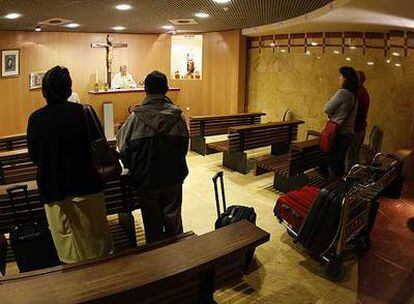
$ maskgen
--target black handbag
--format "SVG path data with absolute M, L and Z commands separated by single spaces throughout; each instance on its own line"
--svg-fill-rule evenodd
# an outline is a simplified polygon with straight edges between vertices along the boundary
M 95 168 L 98 173 L 104 181 L 109 181 L 117 178 L 122 174 L 122 169 L 119 160 L 119 153 L 114 149 L 109 146 L 106 138 L 101 124 L 92 106 L 87 104 L 83 105 L 85 114 L 88 132 L 90 140 L 91 152 L 92 161 Z
M 24 272 L 56 266 L 61 264 L 46 220 L 35 220 L 31 206 L 28 198 L 27 189 L 27 185 L 18 185 L 7 189 L 12 211 L 16 220 L 17 224 L 10 233 L 10 244 L 20 272 Z M 19 194 L 19 201 L 24 200 L 30 219 L 22 223 L 16 209 L 15 197 L 19 192 L 23 194 L 22 198 Z

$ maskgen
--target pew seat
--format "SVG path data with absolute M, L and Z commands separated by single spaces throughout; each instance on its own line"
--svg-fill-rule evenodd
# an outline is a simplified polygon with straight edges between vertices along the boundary
M 244 259 L 246 252 L 268 241 L 270 237 L 268 233 L 245 220 L 197 237 L 186 238 L 178 242 L 174 242 L 167 245 L 145 250 L 136 249 L 123 254 L 73 265 L 60 266 L 44 270 L 4 278 L 0 280 L 0 293 L 4 302 L 9 303 L 44 303 L 45 299 L 52 303 L 177 303 L 213 303 L 214 291 L 243 276 Z
M 228 139 L 228 145 L 223 152 L 223 166 L 246 175 L 251 169 L 250 163 L 253 163 L 248 161 L 246 151 L 269 146 L 271 147 L 271 155 L 276 156 L 284 155 L 288 153 L 291 142 L 297 139 L 298 125 L 305 123 L 300 120 L 289 120 L 291 121 L 279 122 L 273 122 L 262 124 L 235 127 L 229 128 Z
M 207 144 L 206 139 L 207 136 L 220 135 L 227 134 L 230 127 L 256 124 L 260 124 L 261 118 L 266 113 L 238 113 L 240 114 L 228 115 L 218 115 L 196 116 L 191 116 L 189 119 L 190 145 L 191 152 L 192 151 L 202 155 L 206 155 L 223 151 L 217 149 L 222 149 L 221 143 Z

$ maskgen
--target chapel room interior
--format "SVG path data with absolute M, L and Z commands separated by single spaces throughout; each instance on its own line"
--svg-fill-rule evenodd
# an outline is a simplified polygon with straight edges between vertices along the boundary
M 0 0 L 0 302 L 5 303 L 268 303 L 384 303 L 414 304 L 414 6 L 412 0 L 78 0 Z M 45 192 L 54 182 L 39 184 L 48 169 L 34 157 L 34 136 L 28 122 L 38 112 L 50 107 L 47 88 L 56 66 L 68 68 L 72 88 L 62 101 L 85 110 L 84 120 L 89 123 L 90 116 L 102 136 L 88 143 L 88 158 L 94 168 L 98 168 L 96 157 L 115 162 L 114 173 L 103 178 L 102 194 L 104 226 L 109 228 L 112 249 L 106 255 L 71 263 L 63 261 L 51 221 L 51 202 L 45 200 Z M 179 212 L 181 231 L 171 234 L 163 227 L 163 238 L 150 238 L 146 200 L 153 192 L 138 187 L 133 168 L 125 155 L 133 147 L 130 128 L 143 123 L 152 135 L 139 135 L 141 140 L 162 140 L 166 135 L 147 126 L 139 114 L 159 94 L 164 107 L 157 115 L 179 113 L 174 123 L 183 122 L 183 139 L 162 150 L 160 161 L 175 162 L 176 148 L 181 141 L 186 144 L 181 161 L 189 170 L 179 187 Z M 327 108 L 348 93 L 353 104 L 339 122 Z M 166 166 L 156 171 L 143 174 L 157 183 L 175 174 Z M 150 76 L 169 81 L 163 94 L 152 91 Z M 55 145 L 51 149 L 60 155 L 77 153 L 76 137 L 69 152 Z M 56 134 L 53 123 L 36 131 Z M 136 166 L 157 166 L 156 152 L 150 162 Z M 353 131 L 348 138 L 344 130 L 347 122 Z M 49 154 L 43 162 L 54 161 L 55 156 Z M 66 174 L 59 168 L 56 179 Z

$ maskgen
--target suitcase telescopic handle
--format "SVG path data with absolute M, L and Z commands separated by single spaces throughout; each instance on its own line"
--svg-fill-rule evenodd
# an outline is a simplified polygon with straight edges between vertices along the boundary
M 223 207 L 223 212 L 225 212 L 227 210 L 226 203 L 224 187 L 224 177 L 223 179 L 224 174 L 223 171 L 219 171 L 221 172 L 217 172 L 212 179 L 214 184 L 215 195 L 216 205 L 217 215 L 219 219 L 220 217 L 220 202 L 219 198 L 218 187 L 217 182 L 219 178 L 220 180 L 221 191 Z

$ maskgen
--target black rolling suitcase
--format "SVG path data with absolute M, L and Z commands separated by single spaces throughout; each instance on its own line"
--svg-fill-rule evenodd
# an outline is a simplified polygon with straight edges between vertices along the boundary
M 238 205 L 233 205 L 227 208 L 226 203 L 224 185 L 223 172 L 221 171 L 216 174 L 213 178 L 214 187 L 217 213 L 217 219 L 215 223 L 215 228 L 216 230 L 220 228 L 242 220 L 247 220 L 256 225 L 256 219 L 257 215 L 254 209 L 255 208 Z M 254 249 L 246 254 L 245 267 L 247 267 L 251 262 L 253 258 L 254 253 Z M 220 178 L 221 193 L 222 197 L 223 209 L 223 213 L 221 213 L 217 181 Z
M 35 220 L 31 206 L 28 200 L 27 185 L 19 185 L 14 187 L 7 189 L 13 212 L 17 225 L 10 233 L 10 243 L 20 272 L 30 271 L 59 265 L 60 263 L 52 237 L 46 221 L 37 221 Z M 21 224 L 16 208 L 15 195 L 21 191 L 23 194 L 23 198 L 28 208 L 30 220 L 28 223 Z

